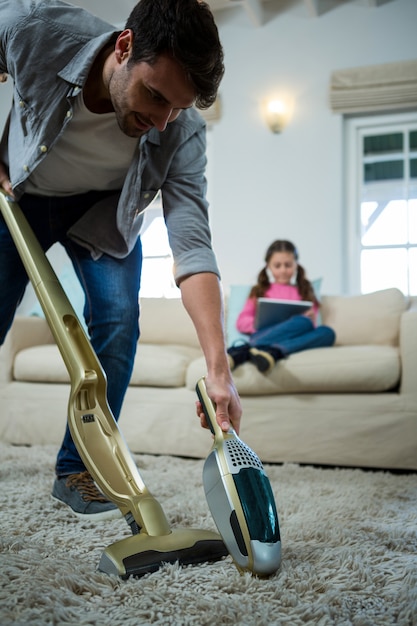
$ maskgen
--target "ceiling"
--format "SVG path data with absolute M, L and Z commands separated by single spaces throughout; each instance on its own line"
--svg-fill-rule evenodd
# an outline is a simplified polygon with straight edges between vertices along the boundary
M 313 17 L 317 17 L 329 11 L 349 2 L 356 2 L 371 7 L 376 7 L 394 0 L 206 0 L 214 12 L 235 7 L 239 7 L 247 12 L 248 16 L 255 26 L 261 26 L 265 19 L 265 7 L 268 3 L 268 11 L 274 13 L 278 13 L 294 5 L 304 5 L 307 15 Z
M 295 5 L 299 5 L 305 8 L 306 15 L 313 17 L 318 17 L 349 2 L 354 2 L 370 7 L 377 7 L 396 0 L 207 0 L 214 13 L 230 9 L 245 11 L 249 19 L 254 26 L 260 26 L 266 21 L 266 9 L 271 13 L 277 14 Z M 73 4 L 83 7 L 113 24 L 122 25 L 133 7 L 138 0 L 120 0 L 116 3 L 112 0 L 68 0 Z

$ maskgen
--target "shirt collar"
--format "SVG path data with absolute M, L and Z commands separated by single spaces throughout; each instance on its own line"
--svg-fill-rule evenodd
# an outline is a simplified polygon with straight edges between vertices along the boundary
M 58 72 L 58 76 L 67 82 L 78 87 L 83 88 L 94 60 L 101 49 L 120 33 L 117 31 L 110 31 L 92 39 L 81 48 L 64 68 Z

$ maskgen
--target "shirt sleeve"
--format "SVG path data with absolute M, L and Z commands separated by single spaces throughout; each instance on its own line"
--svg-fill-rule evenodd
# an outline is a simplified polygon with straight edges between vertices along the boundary
M 0 74 L 9 74 L 11 71 L 8 66 L 6 50 L 7 52 L 7 44 L 13 36 L 16 31 L 16 24 L 19 18 L 21 21 L 24 15 L 19 9 L 16 2 L 13 2 L 9 0 L 5 0 L 0 3 Z
M 189 275 L 202 272 L 211 272 L 220 275 L 216 259 L 212 247 L 208 213 L 208 203 L 206 199 L 206 180 L 205 176 L 206 160 L 206 147 L 205 128 L 201 127 L 179 146 L 171 163 L 168 173 L 161 190 L 164 215 L 170 244 L 174 259 L 174 273 L 176 282 Z
M 248 298 L 242 310 L 237 319 L 236 324 L 238 331 L 244 334 L 252 334 L 255 332 L 255 328 L 254 324 L 255 320 L 257 303 L 257 298 Z

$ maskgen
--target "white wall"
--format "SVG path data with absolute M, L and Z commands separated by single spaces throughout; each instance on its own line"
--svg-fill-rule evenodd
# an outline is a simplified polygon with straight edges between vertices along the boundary
M 241 7 L 217 12 L 216 17 L 225 51 L 226 74 L 221 87 L 222 118 L 211 130 L 209 177 L 213 239 L 226 290 L 231 283 L 253 283 L 263 261 L 264 251 L 274 238 L 289 238 L 295 242 L 311 278 L 323 276 L 323 292 L 342 293 L 345 288 L 343 283 L 344 267 L 349 261 L 344 251 L 343 174 L 343 130 L 342 117 L 331 112 L 328 100 L 329 76 L 333 70 L 417 58 L 417 0 L 399 0 L 382 2 L 376 7 L 366 0 L 343 2 L 318 17 L 310 17 L 304 2 L 273 0 L 265 5 L 268 15 L 263 27 L 255 27 Z M 294 101 L 293 117 L 281 135 L 274 135 L 266 128 L 260 114 L 260 103 L 274 89 L 285 91 Z M 0 128 L 4 123 L 10 100 L 10 85 L 0 85 Z
M 274 238 L 289 238 L 297 244 L 301 254 L 300 262 L 305 265 L 311 278 L 323 276 L 323 290 L 328 293 L 343 293 L 343 265 L 348 262 L 344 250 L 343 179 L 343 132 L 342 117 L 331 112 L 328 99 L 330 75 L 333 70 L 417 58 L 417 0 L 399 0 L 374 7 L 363 0 L 345 3 L 315 18 L 308 15 L 305 3 L 281 2 L 267 3 L 266 8 L 289 7 L 274 15 L 260 28 L 253 27 L 242 8 L 217 13 L 217 20 L 225 51 L 226 72 L 221 89 L 223 112 L 222 120 L 213 127 L 211 177 L 212 222 L 215 247 L 226 287 L 232 283 L 253 282 L 263 262 L 264 251 Z M 273 135 L 264 124 L 259 112 L 260 102 L 273 89 L 284 90 L 294 98 L 293 118 L 281 135 Z

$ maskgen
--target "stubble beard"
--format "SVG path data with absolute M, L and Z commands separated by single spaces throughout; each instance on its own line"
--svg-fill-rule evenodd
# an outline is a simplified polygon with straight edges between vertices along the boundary
M 142 136 L 144 132 L 137 128 L 135 124 L 135 113 L 129 109 L 125 95 L 128 84 L 128 78 L 126 73 L 124 74 L 113 74 L 110 79 L 108 88 L 113 107 L 118 125 L 122 132 L 129 137 L 138 138 Z

